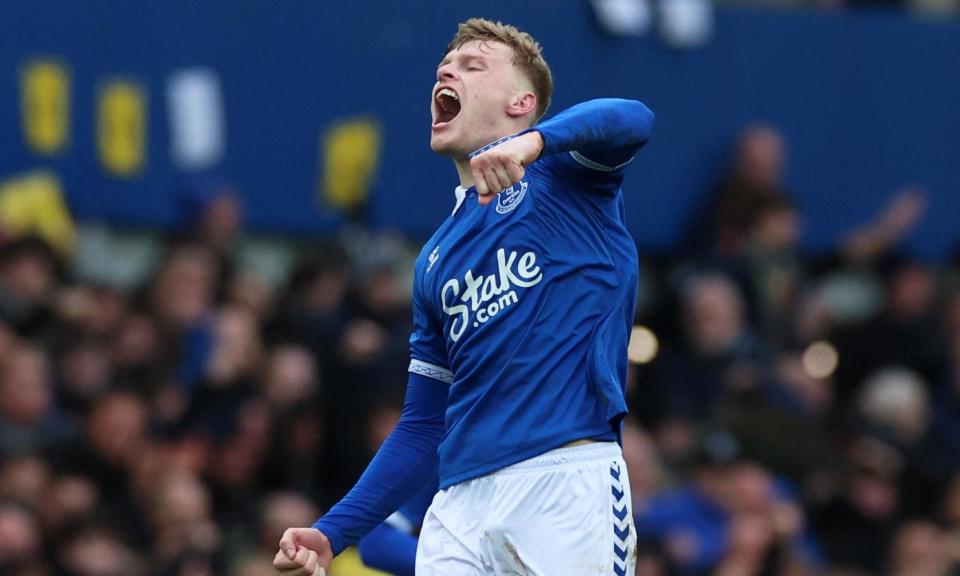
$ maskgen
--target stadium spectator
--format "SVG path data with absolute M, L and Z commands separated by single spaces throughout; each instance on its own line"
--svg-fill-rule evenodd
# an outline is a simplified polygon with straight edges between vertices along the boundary
M 258 530 L 256 541 L 256 549 L 268 559 L 272 559 L 275 546 L 286 528 L 299 522 L 309 521 L 319 515 L 319 510 L 313 502 L 301 494 L 294 492 L 276 492 L 266 496 L 260 505 Z
M 941 376 L 936 380 L 931 393 L 931 403 L 932 413 L 928 432 L 923 448 L 927 457 L 925 461 L 935 477 L 945 481 L 952 477 L 960 468 L 960 320 L 960 294 L 954 294 L 948 305 L 949 330 L 947 364 Z
M 39 574 L 43 573 L 44 564 L 42 558 L 42 534 L 40 524 L 35 514 L 28 508 L 13 501 L 0 501 L 0 573 L 9 574 Z
M 0 465 L 0 498 L 5 498 L 25 504 L 34 510 L 39 510 L 41 506 L 51 483 L 52 477 L 49 463 L 38 453 L 25 453 L 8 459 Z
M 0 245 L 0 321 L 10 326 L 21 335 L 32 337 L 42 337 L 49 328 L 52 317 L 52 301 L 54 294 L 60 283 L 60 261 L 50 246 L 42 240 L 34 237 L 27 237 L 11 240 Z
M 857 403 L 861 415 L 869 427 L 886 431 L 898 446 L 907 447 L 916 445 L 924 435 L 929 424 L 930 412 L 927 385 L 925 381 L 911 370 L 895 367 L 889 367 L 876 372 L 863 384 Z
M 261 386 L 262 393 L 273 411 L 282 414 L 293 409 L 299 404 L 319 395 L 319 378 L 315 359 L 308 350 L 300 346 L 287 344 L 277 346 L 268 353 Z
M 148 538 L 141 511 L 137 504 L 133 489 L 134 470 L 145 446 L 149 413 L 146 404 L 139 398 L 127 392 L 113 391 L 97 401 L 86 418 L 82 435 L 65 444 L 56 446 L 53 452 L 53 465 L 58 472 L 90 479 L 95 485 L 99 500 L 97 516 L 115 528 L 134 545 L 143 545 Z
M 836 334 L 839 352 L 845 358 L 838 381 L 847 384 L 838 389 L 839 409 L 848 410 L 860 383 L 883 365 L 894 364 L 915 370 L 927 383 L 937 382 L 942 376 L 946 359 L 946 348 L 938 312 L 939 286 L 933 268 L 922 262 L 900 259 L 889 266 L 888 274 L 886 306 L 881 315 L 863 324 L 851 327 Z
M 79 525 L 84 521 L 94 516 L 99 504 L 99 495 L 93 479 L 88 476 L 76 474 L 67 474 L 61 473 L 52 478 L 46 495 L 40 509 L 40 515 L 48 535 L 56 541 L 72 528 Z
M 88 521 L 73 528 L 58 541 L 57 552 L 57 567 L 60 572 L 74 576 L 146 576 L 150 574 L 148 560 L 127 544 L 117 529 L 105 523 L 97 521 Z
M 324 495 L 327 491 L 329 479 L 336 475 L 326 455 L 327 446 L 326 431 L 327 427 L 323 417 L 323 407 L 315 396 L 284 411 L 274 412 L 274 422 L 276 429 L 261 476 L 262 487 L 272 489 L 292 489 L 307 495 L 316 502 L 326 502 Z
M 267 406 L 261 399 L 251 396 L 239 400 L 232 406 L 221 423 L 223 427 L 214 431 L 210 438 L 210 457 L 206 462 L 206 478 L 213 492 L 215 514 L 219 523 L 250 523 L 256 514 L 256 498 L 259 487 L 259 479 L 266 462 L 274 431 L 274 426 Z
M 745 247 L 756 218 L 756 206 L 770 199 L 781 200 L 786 198 L 783 179 L 788 154 L 786 141 L 778 129 L 762 122 L 746 126 L 737 137 L 730 169 L 720 179 L 716 189 L 712 192 L 700 214 L 689 229 L 686 247 L 700 257 L 717 257 L 723 260 L 737 257 Z
M 155 417 L 163 423 L 175 419 L 180 410 L 176 405 L 171 407 L 172 411 L 165 409 L 162 392 L 167 389 L 169 353 L 162 345 L 163 339 L 157 322 L 150 316 L 136 311 L 123 317 L 111 337 L 109 346 L 114 367 L 114 386 L 123 389 L 136 391 L 153 399 L 154 403 Z
M 717 273 L 706 273 L 692 277 L 683 283 L 680 296 L 681 340 L 666 348 L 657 359 L 652 371 L 652 382 L 647 382 L 640 395 L 646 402 L 658 402 L 661 430 L 669 433 L 669 437 L 687 439 L 667 442 L 673 446 L 667 450 L 674 455 L 688 448 L 686 443 L 693 438 L 695 429 L 712 417 L 719 403 L 733 394 L 756 388 L 765 369 L 767 352 L 746 321 L 743 300 L 739 289 L 727 276 Z
M 171 474 L 155 482 L 147 509 L 153 545 L 151 556 L 151 565 L 163 571 L 187 561 L 196 568 L 202 566 L 211 573 L 222 572 L 223 559 L 220 553 L 223 537 L 219 526 L 213 521 L 211 499 L 207 487 L 196 477 L 183 474 Z
M 702 438 L 697 448 L 689 475 L 690 483 L 661 494 L 635 510 L 639 538 L 650 548 L 658 550 L 669 571 L 684 574 L 716 573 L 721 574 L 760 574 L 778 568 L 777 561 L 809 567 L 817 566 L 820 559 L 811 535 L 806 531 L 803 511 L 786 484 L 777 481 L 763 468 L 744 459 L 736 438 L 723 431 L 711 431 Z
M 858 574 L 876 574 L 882 572 L 895 535 L 900 504 L 899 480 L 903 467 L 903 457 L 894 447 L 880 438 L 862 434 L 850 444 L 848 457 L 849 469 L 840 491 L 813 514 L 813 523 L 823 545 L 826 556 L 831 566 Z
M 70 331 L 63 344 L 55 347 L 55 356 L 57 360 L 56 377 L 58 395 L 57 402 L 60 408 L 69 410 L 74 414 L 85 415 L 95 400 L 109 391 L 114 382 L 114 365 L 108 341 L 104 338 L 91 337 Z
M 50 448 L 70 435 L 69 427 L 55 412 L 49 364 L 47 358 L 41 350 L 30 344 L 21 344 L 10 349 L 0 365 L 0 457 L 12 455 L 28 451 Z
M 752 204 L 753 215 L 746 232 L 747 236 L 741 255 L 731 263 L 748 296 L 748 314 L 758 328 L 764 339 L 779 347 L 793 345 L 792 338 L 796 331 L 793 325 L 794 313 L 800 293 L 805 287 L 806 273 L 798 251 L 801 230 L 800 213 L 785 196 L 771 194 L 757 199 Z
M 956 573 L 956 566 L 951 559 L 948 542 L 941 528 L 931 521 L 919 518 L 903 524 L 898 531 L 895 540 L 888 572 L 889 576 L 949 576 Z
M 209 175 L 192 179 L 181 189 L 181 219 L 184 230 L 182 241 L 195 244 L 208 250 L 213 259 L 216 282 L 214 291 L 217 301 L 223 301 L 229 292 L 232 280 L 237 272 L 236 256 L 239 243 L 243 233 L 244 209 L 238 191 L 228 182 L 222 178 Z

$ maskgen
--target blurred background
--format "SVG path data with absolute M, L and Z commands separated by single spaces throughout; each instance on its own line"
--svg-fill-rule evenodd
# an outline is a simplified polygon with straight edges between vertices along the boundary
M 8 0 L 0 4 L 0 547 L 0 574 L 24 576 L 267 575 L 283 528 L 310 524 L 351 486 L 399 416 L 406 379 L 412 261 L 452 205 L 456 171 L 429 151 L 429 93 L 445 46 L 459 22 L 474 15 L 506 21 L 530 32 L 542 43 L 557 83 L 552 113 L 593 96 L 640 98 L 657 113 L 656 134 L 629 169 L 624 188 L 628 222 L 642 257 L 639 309 L 630 349 L 630 416 L 623 436 L 641 548 L 637 575 L 949 575 L 960 574 L 960 175 L 955 168 L 960 119 L 960 4 L 957 0 L 463 0 L 459 2 L 112 2 L 105 0 Z M 352 549 L 333 567 L 332 576 L 368 575 Z

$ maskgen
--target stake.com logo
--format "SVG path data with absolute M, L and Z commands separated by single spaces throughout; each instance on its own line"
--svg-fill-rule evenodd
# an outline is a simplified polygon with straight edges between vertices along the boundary
M 529 251 L 519 257 L 517 251 L 511 251 L 508 256 L 503 248 L 497 250 L 498 272 L 488 276 L 480 275 L 475 277 L 471 269 L 464 274 L 463 286 L 458 278 L 449 279 L 443 286 L 441 296 L 443 311 L 453 318 L 450 327 L 450 338 L 456 343 L 470 324 L 477 328 L 519 301 L 519 297 L 514 287 L 530 288 L 541 282 L 543 278 L 542 270 L 537 264 L 537 258 L 535 252 Z

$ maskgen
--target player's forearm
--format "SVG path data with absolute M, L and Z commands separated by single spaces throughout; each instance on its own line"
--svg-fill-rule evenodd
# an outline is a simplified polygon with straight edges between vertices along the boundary
M 437 461 L 437 448 L 444 432 L 444 417 L 448 387 L 444 383 L 411 373 L 403 413 L 400 420 L 353 489 L 313 526 L 328 536 L 335 554 L 356 542 L 397 509 L 435 476 Z
M 628 161 L 650 138 L 654 123 L 654 115 L 647 106 L 637 100 L 606 98 L 593 100 L 578 104 L 531 128 L 541 134 L 544 143 L 542 155 L 576 151 L 592 161 L 613 167 Z

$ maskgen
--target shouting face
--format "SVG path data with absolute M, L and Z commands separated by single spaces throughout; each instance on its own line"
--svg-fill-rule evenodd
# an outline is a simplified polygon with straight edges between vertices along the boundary
M 531 83 L 513 63 L 513 50 L 507 45 L 493 41 L 471 41 L 448 53 L 439 66 L 431 101 L 432 122 L 431 147 L 436 153 L 456 158 L 464 158 L 471 152 L 499 138 L 513 133 L 532 124 L 534 118 L 536 98 L 533 93 Z

